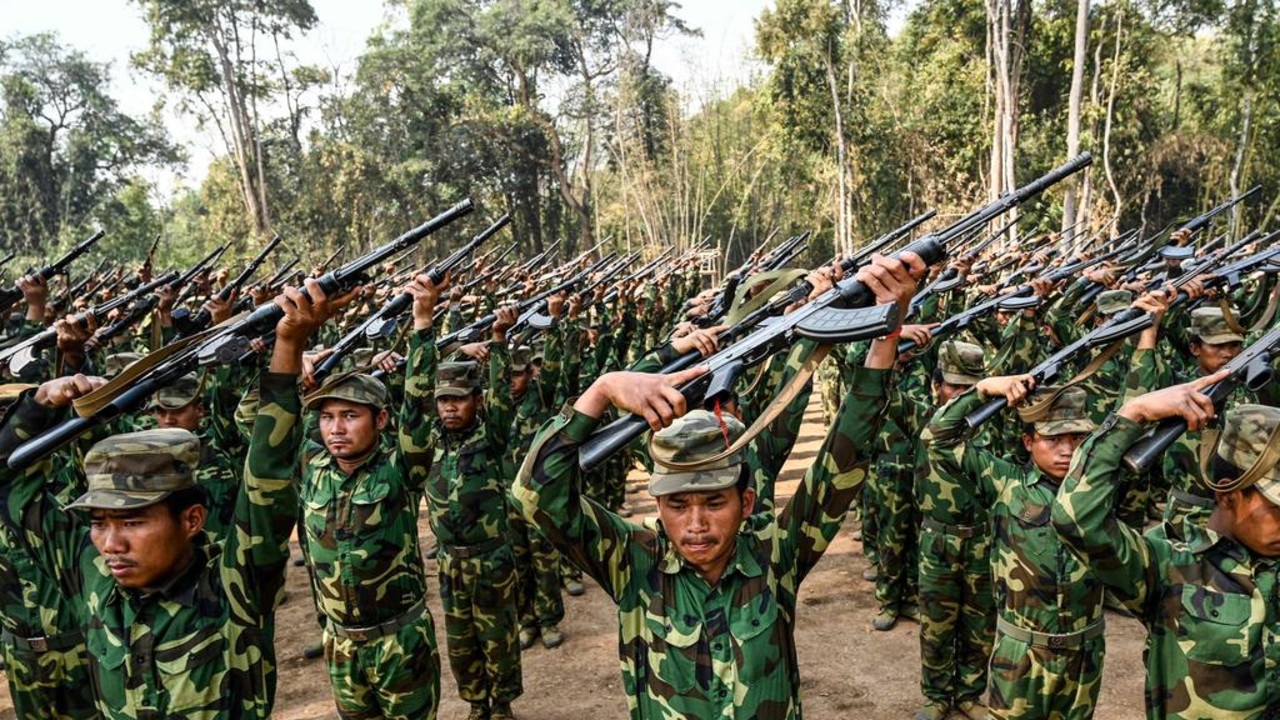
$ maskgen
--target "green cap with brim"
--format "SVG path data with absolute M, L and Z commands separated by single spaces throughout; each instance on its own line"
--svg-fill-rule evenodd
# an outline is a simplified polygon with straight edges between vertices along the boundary
M 176 410 L 184 407 L 199 399 L 203 385 L 195 373 L 189 373 L 157 391 L 153 398 L 153 406 L 170 410 Z
M 1096 307 L 1099 314 L 1106 316 L 1113 315 L 1122 311 L 1130 307 L 1133 301 L 1133 295 L 1131 291 L 1121 289 L 1119 290 L 1109 290 L 1099 294 L 1096 300 Z
M 1218 307 L 1200 307 L 1192 311 L 1191 318 L 1191 331 L 1203 344 L 1216 345 L 1244 341 L 1244 337 L 1230 328 L 1224 316 L 1222 309 Z
M 438 399 L 444 397 L 465 397 L 470 395 L 481 388 L 478 363 L 472 361 L 444 363 L 440 365 L 436 373 L 434 397 Z
M 1253 485 L 1272 503 L 1280 507 L 1280 466 L 1271 461 L 1270 467 L 1252 468 L 1266 451 L 1280 421 L 1280 408 L 1253 404 L 1240 404 L 1225 412 L 1222 430 L 1216 450 L 1217 456 L 1244 473 L 1252 469 L 1262 474 Z
M 1093 432 L 1096 426 L 1087 414 L 1087 392 L 1081 386 L 1071 386 L 1062 390 L 1040 417 L 1035 420 L 1033 424 L 1036 433 L 1045 437 Z M 1046 387 L 1037 394 L 1056 392 L 1056 388 Z
M 985 365 L 984 352 L 980 346 L 962 341 L 947 341 L 942 344 L 939 350 L 938 364 L 943 380 L 949 384 L 966 386 L 973 385 L 980 381 L 985 374 Z
M 711 458 L 721 453 L 745 431 L 741 422 L 731 415 L 718 415 L 706 410 L 694 410 L 674 422 L 668 427 L 654 434 L 650 444 L 650 453 L 655 466 L 649 485 L 649 493 L 655 497 L 681 493 L 718 491 L 734 486 L 740 475 L 744 454 L 740 449 L 726 457 L 706 463 L 698 462 L 704 458 Z
M 526 346 L 522 346 L 515 349 L 511 352 L 510 371 L 514 373 L 523 372 L 527 371 L 530 365 L 533 361 L 533 348 Z
M 174 492 L 197 486 L 195 475 L 199 463 L 200 442 L 197 436 L 183 428 L 165 428 L 111 436 L 95 444 L 85 457 L 84 468 L 87 479 L 87 491 L 66 508 L 117 510 L 143 508 L 162 501 Z
M 382 382 L 368 374 L 360 373 L 352 373 L 336 377 L 305 398 L 305 409 L 309 411 L 318 411 L 326 400 L 340 400 L 373 407 L 378 410 L 388 409 L 389 403 L 389 394 Z
M 141 354 L 132 352 L 122 352 L 106 356 L 103 369 L 108 377 L 113 377 L 143 357 Z

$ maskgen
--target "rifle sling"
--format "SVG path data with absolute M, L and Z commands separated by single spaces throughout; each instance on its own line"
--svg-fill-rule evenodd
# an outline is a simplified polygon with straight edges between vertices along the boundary
M 1280 306 L 1280 281 L 1276 285 L 1272 290 L 1268 304 L 1261 316 L 1250 328 L 1250 333 L 1254 333 L 1262 331 L 1270 327 Z
M 196 343 L 206 340 L 222 331 L 224 327 L 239 320 L 249 313 L 241 313 L 216 326 L 177 341 L 146 355 L 131 365 L 107 383 L 91 393 L 73 401 L 73 408 L 80 417 L 85 418 L 93 417 L 122 393 L 133 386 L 139 378 L 174 355 Z
M 1220 430 L 1216 428 L 1205 428 L 1201 433 L 1199 453 L 1202 478 L 1211 491 L 1227 493 L 1250 487 L 1270 472 L 1280 461 L 1280 425 L 1276 425 L 1269 437 L 1265 449 L 1248 469 L 1244 469 L 1239 478 L 1230 478 L 1218 482 L 1214 481 L 1210 470 L 1213 456 L 1218 446 L 1220 438 Z
M 661 462 L 664 467 L 677 472 L 692 472 L 719 461 L 737 452 L 768 427 L 799 394 L 812 377 L 817 368 L 835 346 L 830 344 L 819 345 L 788 383 L 746 431 L 723 451 L 709 458 L 705 458 L 695 463 Z M 653 438 L 651 432 L 648 447 L 650 457 L 655 457 L 652 444 Z
M 1047 414 L 1053 402 L 1067 389 L 1083 382 L 1091 377 L 1122 348 L 1124 342 L 1123 338 L 1110 344 L 1100 353 L 1078 374 L 1062 385 L 1048 388 L 1035 400 L 1019 407 L 1017 411 L 1021 420 L 1030 423 L 1036 423 Z
M 805 275 L 806 271 L 799 269 L 780 269 L 756 274 L 741 284 L 736 291 L 732 306 L 721 323 L 733 326 L 740 320 L 768 302 L 774 295 L 790 286 Z M 757 288 L 763 288 L 749 300 L 742 303 L 748 293 Z
M 1221 297 L 1218 302 L 1222 312 L 1224 320 L 1228 328 L 1233 332 L 1242 336 L 1246 336 L 1246 329 L 1242 327 L 1239 321 L 1231 307 L 1230 303 L 1226 297 Z

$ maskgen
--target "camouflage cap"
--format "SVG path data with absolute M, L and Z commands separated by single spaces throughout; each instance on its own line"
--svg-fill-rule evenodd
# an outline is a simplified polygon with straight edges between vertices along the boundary
M 309 395 L 305 399 L 305 409 L 309 411 L 318 411 L 326 400 L 335 399 L 370 406 L 378 410 L 386 410 L 389 406 L 389 394 L 384 384 L 378 379 L 363 373 L 352 373 L 338 376 Z
M 1088 396 L 1086 390 L 1077 384 L 1060 390 L 1051 386 L 1043 388 L 1032 397 L 1032 402 L 1050 393 L 1058 393 L 1051 404 L 1034 418 L 1023 417 L 1024 421 L 1032 422 L 1037 434 L 1048 437 L 1067 434 L 1092 432 L 1096 426 L 1088 416 L 1087 409 Z
M 1229 327 L 1224 316 L 1222 309 L 1218 307 L 1201 307 L 1193 310 L 1191 314 L 1191 332 L 1203 343 L 1214 345 L 1235 342 L 1243 342 L 1244 338 Z
M 1233 407 L 1225 413 L 1223 425 L 1216 451 L 1218 457 L 1244 472 L 1249 471 L 1252 467 L 1267 450 L 1268 445 L 1280 422 L 1280 408 L 1253 404 L 1241 404 Z M 1261 473 L 1254 486 L 1273 504 L 1280 505 L 1280 467 L 1272 461 L 1270 467 L 1255 468 L 1253 473 Z
M 196 435 L 184 429 L 168 428 L 115 435 L 96 443 L 85 457 L 84 468 L 87 479 L 87 491 L 66 508 L 71 509 L 128 509 L 145 507 L 162 501 L 174 492 L 196 486 L 195 473 L 199 462 L 200 442 Z
M 196 373 L 189 373 L 177 379 L 172 383 L 158 390 L 152 399 L 152 406 L 172 410 L 176 410 L 184 407 L 199 399 L 202 388 L 202 384 Z
M 650 445 L 650 454 L 655 466 L 649 485 L 649 493 L 655 497 L 685 492 L 718 491 L 732 486 L 737 482 L 745 454 L 740 450 L 723 459 L 692 469 L 672 469 L 671 464 L 693 464 L 722 452 L 746 431 L 741 422 L 731 415 L 718 416 L 710 411 L 698 409 L 690 412 L 659 432 L 653 434 Z
M 104 371 L 108 377 L 117 375 L 129 366 L 136 362 L 143 357 L 141 354 L 132 352 L 122 352 L 109 355 L 105 358 Z
M 1122 311 L 1130 307 L 1133 302 L 1133 293 L 1128 290 L 1109 290 L 1099 294 L 1096 300 L 1096 307 L 1099 314 L 1106 316 L 1112 315 Z
M 369 347 L 363 347 L 354 350 L 351 354 L 352 367 L 358 368 L 367 367 L 370 365 L 375 354 L 373 348 Z
M 940 347 L 938 366 L 945 382 L 955 385 L 973 385 L 980 381 L 985 374 L 984 352 L 980 346 L 965 341 L 945 341 Z
M 533 360 L 533 348 L 526 346 L 521 346 L 511 351 L 510 370 L 514 373 L 523 372 L 527 371 Z
M 471 361 L 442 363 L 438 368 L 435 380 L 435 397 L 465 397 L 480 389 L 481 383 L 478 363 Z

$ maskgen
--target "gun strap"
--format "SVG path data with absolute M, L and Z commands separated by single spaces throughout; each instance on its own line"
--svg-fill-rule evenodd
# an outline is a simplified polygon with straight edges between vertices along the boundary
M 1260 332 L 1270 327 L 1280 306 L 1280 281 L 1276 285 L 1272 290 L 1268 304 L 1260 318 L 1249 329 L 1251 333 Z
M 1224 320 L 1228 328 L 1233 332 L 1242 336 L 1246 335 L 1246 330 L 1241 325 L 1239 321 L 1231 307 L 1229 300 L 1225 297 L 1220 297 L 1218 304 L 1222 312 Z
M 1033 401 L 1021 406 L 1017 410 L 1019 416 L 1024 422 L 1033 423 L 1038 422 L 1047 415 L 1051 405 L 1069 388 L 1084 382 L 1091 377 L 1122 348 L 1125 339 L 1120 339 L 1110 344 L 1100 353 L 1078 374 L 1062 385 L 1044 388 Z
M 695 463 L 662 462 L 662 466 L 677 472 L 689 472 L 696 471 L 726 458 L 743 448 L 770 425 L 799 394 L 809 381 L 821 363 L 835 346 L 828 344 L 818 346 L 793 377 L 753 423 L 739 438 L 724 450 L 709 458 L 702 459 Z M 653 436 L 651 432 L 648 443 L 649 457 L 656 457 L 653 448 Z
M 1206 428 L 1201 432 L 1200 445 L 1200 464 L 1203 481 L 1210 490 L 1227 493 L 1250 487 L 1273 470 L 1280 461 L 1280 424 L 1271 433 L 1263 451 L 1248 469 L 1244 469 L 1240 477 L 1226 479 L 1222 481 L 1214 481 L 1210 470 L 1213 456 L 1219 444 L 1221 431 L 1216 428 Z
M 731 307 L 721 324 L 733 325 L 769 301 L 772 296 L 788 287 L 804 276 L 806 271 L 798 269 L 781 269 L 759 273 L 752 276 L 738 287 Z M 762 288 L 749 300 L 742 302 L 749 292 L 758 288 Z
M 227 325 L 238 321 L 248 313 L 241 313 L 216 326 L 177 341 L 146 355 L 128 367 L 100 388 L 73 401 L 73 408 L 80 417 L 87 418 L 94 416 L 125 390 L 133 386 L 139 378 L 174 355 L 223 331 Z

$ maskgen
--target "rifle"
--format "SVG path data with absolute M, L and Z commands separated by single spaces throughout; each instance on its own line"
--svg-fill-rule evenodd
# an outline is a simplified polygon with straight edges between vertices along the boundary
M 1016 287 L 1013 291 L 1001 294 L 982 302 L 955 315 L 930 328 L 930 334 L 932 338 L 957 332 L 967 327 L 975 320 L 1003 306 L 1014 308 L 1031 307 L 1028 301 L 1035 290 L 1029 282 Z M 1043 276 L 1053 282 L 1057 282 L 1109 259 L 1117 254 L 1127 251 L 1127 248 L 1121 248 L 1094 258 L 1070 263 Z M 915 342 L 909 340 L 904 340 L 899 343 L 899 353 L 907 352 L 916 348 Z
M 1134 308 L 1130 308 L 1118 313 L 1102 325 L 1090 331 L 1076 341 L 1064 347 L 1030 370 L 1038 388 L 1051 383 L 1059 376 L 1067 361 L 1076 354 L 1084 350 L 1104 346 L 1139 333 L 1153 325 L 1154 315 Z M 1264 251 L 1221 270 L 1223 280 L 1244 270 L 1264 264 L 1273 257 L 1280 256 L 1280 247 Z M 998 413 L 1008 404 L 1006 398 L 995 398 L 965 417 L 970 428 L 975 428 Z M 1202 266 L 1194 273 L 1189 273 L 1175 280 L 1175 287 L 1180 287 L 1190 281 L 1191 277 L 1209 268 Z M 1184 302 L 1190 295 L 1180 290 L 1173 303 Z
M 196 277 L 202 274 L 207 274 L 214 264 L 219 261 L 229 246 L 223 245 L 213 251 L 181 278 L 181 284 L 175 282 L 171 287 L 175 290 L 182 286 L 183 292 L 175 299 L 174 308 L 180 307 L 196 293 L 197 286 L 189 283 Z
M 57 337 L 57 329 L 48 328 L 16 344 L 0 351 L 0 362 L 9 360 L 9 370 L 16 375 L 34 361 L 36 352 L 55 344 Z M 91 317 L 97 322 L 104 320 L 112 310 L 127 305 L 137 298 L 165 284 L 173 281 L 177 276 L 177 272 L 172 272 L 167 275 L 152 281 L 105 303 L 77 314 L 73 320 L 85 327 Z
M 732 304 L 738 301 L 738 285 L 749 276 L 742 268 L 726 277 L 725 283 L 713 301 L 706 314 L 693 320 L 693 324 L 703 328 L 713 326 L 726 314 L 732 310 Z M 789 253 L 806 240 L 810 234 L 806 232 L 800 235 L 790 237 L 766 257 L 755 263 L 749 261 L 743 266 L 748 274 L 752 267 L 759 268 L 759 272 L 768 272 L 781 267 L 781 261 L 789 258 Z
M 1280 325 L 1277 325 L 1224 365 L 1229 372 L 1228 377 L 1204 389 L 1203 393 L 1209 397 L 1217 411 L 1221 412 L 1227 399 L 1236 388 L 1243 385 L 1256 393 L 1273 381 L 1274 371 L 1271 364 L 1280 346 Z M 1133 473 L 1143 473 L 1187 430 L 1186 420 L 1180 418 L 1166 418 L 1129 448 L 1123 457 L 1123 464 Z
M 6 265 L 16 257 L 16 252 L 11 251 L 2 259 L 0 259 L 0 268 Z
M 277 234 L 250 262 L 239 275 L 218 291 L 216 295 L 217 299 L 223 302 L 228 301 L 259 268 L 271 252 L 282 242 L 282 238 Z M 188 313 L 175 311 L 171 316 L 175 327 L 179 332 L 179 337 L 184 337 L 201 331 L 208 327 L 212 320 L 212 314 L 203 306 L 192 318 Z
M 1222 213 L 1247 199 L 1261 190 L 1262 185 L 1257 185 L 1240 195 L 1230 199 L 1202 214 L 1190 220 L 1178 229 L 1181 231 L 1186 231 L 1193 234 L 1207 227 L 1214 218 Z
M 84 414 L 64 421 L 40 436 L 21 445 L 8 458 L 8 465 L 15 470 L 25 468 L 90 430 L 136 408 L 154 393 L 204 363 L 237 361 L 249 351 L 251 339 L 259 337 L 274 328 L 284 314 L 283 309 L 273 303 L 263 305 L 236 322 L 211 330 L 176 347 L 149 366 L 143 360 L 135 373 L 126 373 L 77 401 Z M 317 279 L 319 286 L 329 295 L 336 296 L 356 286 L 372 267 L 472 211 L 473 206 L 469 198 L 412 230 Z M 443 280 L 443 274 L 433 269 L 430 274 Z
M 321 383 L 338 368 L 343 360 L 367 338 L 371 340 L 389 335 L 397 326 L 397 319 L 413 305 L 413 294 L 404 292 L 389 300 L 379 309 L 359 323 L 334 344 L 332 352 L 315 368 L 313 375 L 317 383 Z M 478 247 L 511 222 L 510 214 L 505 214 L 447 258 L 432 271 L 434 282 L 442 282 L 446 274 L 458 266 Z
M 947 292 L 960 284 L 965 279 L 960 276 L 959 271 L 954 265 L 950 265 L 941 273 L 920 290 L 913 297 L 910 303 L 905 317 L 910 318 L 915 316 L 928 296 L 936 292 Z M 992 244 L 1006 234 L 1020 222 L 1021 216 L 1008 222 L 977 245 L 967 250 L 958 258 L 959 262 L 971 262 L 975 260 Z
M 46 282 L 53 277 L 66 271 L 70 264 L 87 252 L 105 235 L 100 229 L 88 238 L 69 250 L 56 261 L 32 273 Z M 13 287 L 0 290 L 0 312 L 6 311 L 24 297 L 22 292 L 15 284 Z
M 257 285 L 260 287 L 269 290 L 286 278 L 288 273 L 300 262 L 300 256 L 295 258 L 282 266 L 267 280 Z
M 796 311 L 760 328 L 702 361 L 710 370 L 679 388 L 690 407 L 702 407 L 705 401 L 730 391 L 740 376 L 749 368 L 790 347 L 802 336 L 826 344 L 869 339 L 888 333 L 900 325 L 899 309 L 896 304 L 874 305 L 874 293 L 855 277 L 847 277 L 821 296 Z M 946 256 L 944 243 L 960 236 L 1002 214 L 1011 206 L 1022 202 L 1090 164 L 1093 156 L 1084 153 L 1025 186 L 1019 188 L 961 219 L 945 230 L 915 240 L 898 253 L 913 252 L 929 266 L 941 262 Z M 579 466 L 589 472 L 644 432 L 649 424 L 641 417 L 627 415 L 597 430 L 579 449 Z
M 91 296 L 103 283 L 102 279 L 98 281 L 96 286 L 91 290 L 86 292 L 89 283 L 99 277 L 111 258 L 103 258 L 95 268 L 81 280 L 70 288 L 68 290 L 65 295 L 66 299 L 71 300 L 84 296 Z

